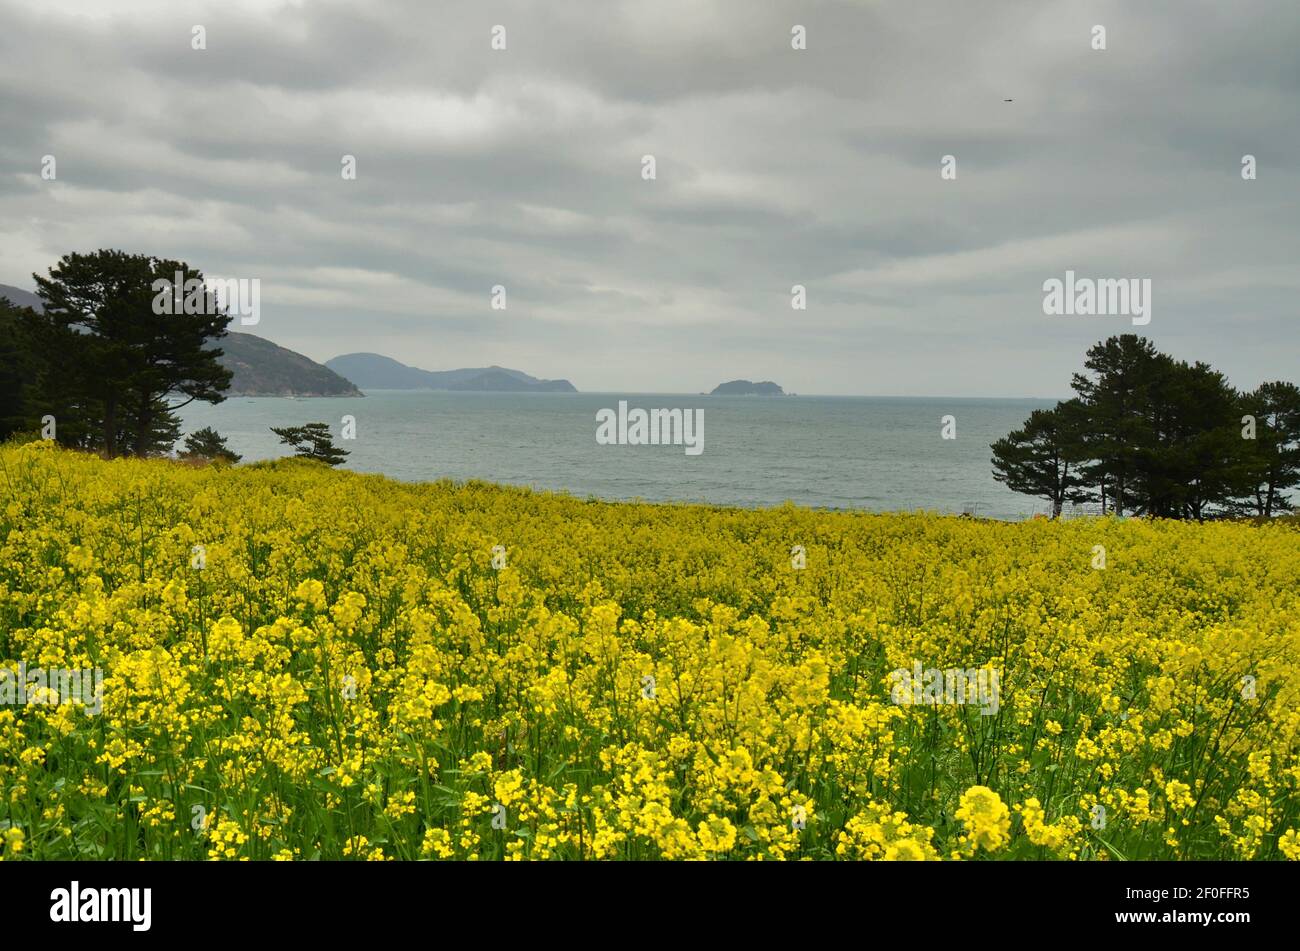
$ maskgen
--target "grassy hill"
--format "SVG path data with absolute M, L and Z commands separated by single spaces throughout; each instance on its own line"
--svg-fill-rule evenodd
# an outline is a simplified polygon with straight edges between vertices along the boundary
M 360 396 L 365 395 L 352 382 L 330 369 L 303 355 L 279 346 L 266 339 L 251 334 L 231 332 L 218 343 L 223 355 L 219 361 L 234 372 L 229 396 L 302 396 L 311 397 Z

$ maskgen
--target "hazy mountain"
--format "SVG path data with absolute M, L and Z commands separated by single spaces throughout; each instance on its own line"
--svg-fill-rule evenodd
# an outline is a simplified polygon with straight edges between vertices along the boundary
M 326 367 L 369 389 L 414 389 L 431 388 L 428 381 L 429 373 L 400 363 L 387 357 L 368 353 L 354 353 L 336 357 L 325 362 Z
M 231 332 L 214 344 L 224 352 L 219 362 L 234 372 L 228 396 L 364 396 L 352 381 L 301 354 L 284 348 L 253 334 Z
M 39 310 L 43 310 L 43 304 L 41 300 L 36 294 L 5 284 L 0 284 L 0 297 L 7 298 L 12 304 L 22 307 L 29 307 Z
M 783 388 L 771 381 L 764 381 L 756 383 L 746 380 L 735 380 L 718 385 L 709 395 L 745 395 L 778 396 L 785 395 Z
M 446 389 L 458 391 L 505 392 L 578 392 L 567 380 L 535 380 L 521 379 L 516 371 L 512 371 L 502 368 L 488 368 L 479 374 L 460 382 L 447 384 Z
M 383 355 L 371 353 L 350 353 L 327 360 L 325 366 L 367 389 L 419 389 L 492 392 L 578 392 L 567 380 L 542 380 L 519 371 L 497 366 L 439 371 L 430 371 L 408 366 Z

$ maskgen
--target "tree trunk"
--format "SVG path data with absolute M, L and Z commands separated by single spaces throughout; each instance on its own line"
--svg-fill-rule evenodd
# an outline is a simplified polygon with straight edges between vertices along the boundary
M 149 430 L 152 419 L 149 409 L 150 403 L 148 395 L 142 394 L 139 414 L 134 444 L 134 454 L 139 457 L 145 457 Z
M 111 458 L 116 455 L 116 417 L 117 403 L 116 398 L 110 397 L 105 400 L 104 425 L 104 449 L 107 456 Z

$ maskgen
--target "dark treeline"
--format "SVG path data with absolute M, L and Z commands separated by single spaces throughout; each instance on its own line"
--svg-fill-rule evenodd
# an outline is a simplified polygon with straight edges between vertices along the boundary
M 203 274 L 184 263 L 104 249 L 91 254 L 65 254 L 45 278 L 33 274 L 45 309 L 20 308 L 0 298 L 0 440 L 18 433 L 38 433 L 65 446 L 99 452 L 105 456 L 130 455 L 143 456 L 170 451 L 180 436 L 180 422 L 174 411 L 195 400 L 221 402 L 232 376 L 217 360 L 223 353 L 217 346 L 231 319 L 203 287 Z M 184 276 L 183 287 L 173 289 L 177 305 L 159 313 L 157 282 L 164 280 L 171 289 L 178 273 Z M 191 307 L 182 306 L 187 288 Z
M 1088 350 L 1084 373 L 1075 374 L 1071 384 L 1076 396 L 1049 410 L 1034 411 L 1022 427 L 992 445 L 994 478 L 1016 491 L 1048 500 L 1058 517 L 1065 503 L 1099 503 L 1103 512 L 1187 519 L 1246 515 L 1269 517 L 1292 509 L 1289 490 L 1300 484 L 1300 388 L 1285 382 L 1267 382 L 1251 392 L 1239 392 L 1205 363 L 1180 361 L 1157 351 L 1148 339 L 1129 334 L 1109 338 Z
M 19 307 L 0 297 L 0 442 L 15 435 L 37 435 L 71 448 L 96 452 L 105 456 L 170 454 L 181 434 L 177 411 L 192 401 L 223 402 L 233 374 L 218 361 L 224 352 L 216 345 L 226 334 L 231 318 L 205 285 L 202 273 L 181 262 L 110 250 L 64 255 L 45 278 L 33 274 L 44 309 Z M 338 466 L 349 453 L 334 446 L 325 423 L 273 429 L 300 456 Z M 181 456 L 236 463 L 240 458 L 211 427 L 187 435 Z

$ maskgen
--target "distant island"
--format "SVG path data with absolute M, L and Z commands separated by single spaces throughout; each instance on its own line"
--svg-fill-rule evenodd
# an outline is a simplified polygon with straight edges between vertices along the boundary
M 225 395 L 229 397 L 358 397 L 364 395 L 353 382 L 307 357 L 256 335 L 231 331 L 218 340 L 213 340 L 206 349 L 222 349 L 218 362 L 233 373 L 231 383 Z M 10 285 L 0 284 L 0 298 L 6 298 L 14 305 L 44 311 L 44 301 L 35 294 Z
M 723 383 L 714 388 L 709 395 L 746 395 L 769 396 L 782 396 L 786 395 L 781 386 L 771 381 L 753 382 L 746 380 L 736 380 Z
M 538 379 L 520 371 L 497 366 L 431 371 L 409 366 L 383 355 L 371 353 L 349 353 L 326 361 L 325 366 L 365 389 L 414 390 L 419 389 L 468 392 L 575 393 L 577 389 L 568 381 Z

